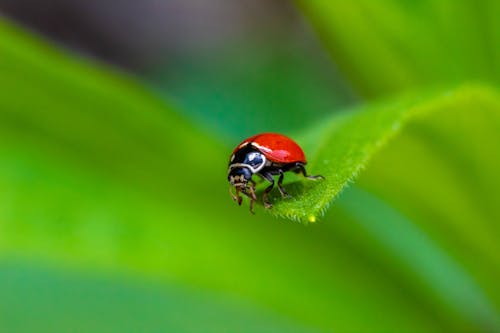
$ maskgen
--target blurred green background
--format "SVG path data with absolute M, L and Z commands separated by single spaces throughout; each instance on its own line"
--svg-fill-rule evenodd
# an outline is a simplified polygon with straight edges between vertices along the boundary
M 500 3 L 492 0 L 395 1 L 338 1 L 162 1 L 0 0 L 0 332 L 500 332 L 500 151 L 500 99 L 498 94 L 500 47 Z M 380 145 L 353 148 L 352 155 L 368 154 L 371 162 L 356 169 L 356 177 L 317 223 L 307 224 L 272 217 L 259 205 L 254 216 L 231 200 L 227 191 L 226 171 L 228 155 L 239 141 L 256 132 L 278 131 L 298 139 L 311 159 L 311 170 L 330 172 L 328 164 L 350 163 L 328 155 L 329 147 L 343 147 L 368 133 L 377 111 L 403 108 L 421 110 L 386 144 L 388 133 L 380 134 Z M 342 120 L 363 118 L 366 124 L 337 130 Z

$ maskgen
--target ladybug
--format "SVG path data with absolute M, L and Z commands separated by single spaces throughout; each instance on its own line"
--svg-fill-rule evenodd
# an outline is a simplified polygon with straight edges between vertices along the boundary
M 248 138 L 242 142 L 236 147 L 231 155 L 228 168 L 228 180 L 230 184 L 230 193 L 233 199 L 241 206 L 242 200 L 240 192 L 250 198 L 250 210 L 253 214 L 253 205 L 256 200 L 255 188 L 256 184 L 252 177 L 255 174 L 268 181 L 271 184 L 264 190 L 263 197 L 263 203 L 266 208 L 271 208 L 272 206 L 268 199 L 269 192 L 273 189 L 275 182 L 273 176 L 279 176 L 277 185 L 282 197 L 290 197 L 283 187 L 282 184 L 285 172 L 290 171 L 301 174 L 307 178 L 315 180 L 320 179 L 325 179 L 322 175 L 308 176 L 305 169 L 306 159 L 303 151 L 297 143 L 288 137 L 277 133 L 262 133 Z M 234 186 L 236 193 L 235 195 L 232 190 Z

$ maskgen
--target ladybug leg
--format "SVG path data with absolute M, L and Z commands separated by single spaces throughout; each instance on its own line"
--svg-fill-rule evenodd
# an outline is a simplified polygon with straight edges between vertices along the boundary
M 266 209 L 267 208 L 271 208 L 272 206 L 272 205 L 269 201 L 268 196 L 269 192 L 273 189 L 274 185 L 274 181 L 273 176 L 269 173 L 265 173 L 261 175 L 263 176 L 262 177 L 269 181 L 271 184 L 264 190 L 263 197 L 263 203 Z
M 240 191 L 239 188 L 236 188 L 236 195 L 234 194 L 232 190 L 232 186 L 229 187 L 229 192 L 233 200 L 238 202 L 238 205 L 241 205 L 242 201 L 242 197 L 239 194 Z
M 304 177 L 314 180 L 325 179 L 322 175 L 307 175 L 307 173 L 303 164 L 301 163 L 297 163 L 297 167 L 296 165 L 297 171 L 295 172 L 299 173 L 302 173 Z
M 284 174 L 283 170 L 279 170 L 279 174 L 278 185 L 279 190 L 283 198 L 289 198 L 291 197 L 282 186 L 282 183 L 284 178 Z
M 255 184 L 252 180 L 252 185 L 248 187 L 249 191 L 249 194 L 246 195 L 249 196 L 250 200 L 250 205 L 249 203 L 250 211 L 253 215 L 254 213 L 253 207 L 255 200 L 256 202 L 257 198 L 255 194 Z

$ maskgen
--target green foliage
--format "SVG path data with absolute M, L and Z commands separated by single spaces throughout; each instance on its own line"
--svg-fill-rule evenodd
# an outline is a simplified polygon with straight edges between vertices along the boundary
M 289 323 L 265 312 L 215 293 L 195 293 L 179 286 L 170 287 L 160 284 L 145 286 L 135 281 L 125 281 L 119 276 L 108 276 L 104 278 L 97 278 L 56 270 L 50 270 L 16 264 L 5 264 L 0 269 L 0 289 L 2 297 L 0 308 L 2 315 L 2 327 L 5 331 L 19 333 L 26 332 L 33 333 L 74 332 L 75 328 L 80 332 L 107 333 L 118 332 L 200 332 L 200 326 L 192 321 L 203 322 L 203 332 L 235 331 L 240 332 L 315 332 L 294 323 Z M 47 300 L 51 300 L 51 305 L 47 307 Z M 25 320 L 28 313 L 29 320 Z
M 227 192 L 226 165 L 231 144 L 188 123 L 176 110 L 124 75 L 106 67 L 65 54 L 0 21 L 0 295 L 0 331 L 13 332 L 74 331 L 75 327 L 92 330 L 104 327 L 109 331 L 157 331 L 163 329 L 181 332 L 220 331 L 222 319 L 224 329 L 242 330 L 376 332 L 488 332 L 500 330 L 500 295 L 497 286 L 500 275 L 499 237 L 500 157 L 497 153 L 500 129 L 498 91 L 484 84 L 466 85 L 424 93 L 416 93 L 344 111 L 297 135 L 309 158 L 308 172 L 325 174 L 326 181 L 310 182 L 297 178 L 286 184 L 294 198 L 286 201 L 275 195 L 271 215 L 259 206 L 255 216 L 231 201 Z M 334 47 L 345 59 L 339 66 L 368 97 L 423 85 L 453 81 L 448 74 L 429 75 L 448 59 L 436 47 L 422 50 L 429 28 L 423 23 L 402 31 L 401 35 L 411 30 L 417 44 L 402 43 L 395 53 L 388 38 L 374 42 L 355 29 L 362 20 L 343 20 L 347 27 L 322 30 L 327 43 L 338 33 L 354 39 Z M 483 56 L 461 54 L 458 81 L 469 77 L 466 71 L 477 73 L 476 78 L 491 78 L 482 61 L 476 67 L 466 67 Z M 415 20 L 398 20 L 396 2 L 377 17 L 386 24 L 417 24 Z M 319 223 L 305 225 L 273 218 L 272 214 L 306 221 L 321 214 L 340 192 L 344 191 Z M 336 18 L 328 2 L 315 1 L 303 6 L 322 14 Z M 104 304 L 106 326 L 93 323 L 99 304 Z M 339 15 L 356 12 L 359 5 L 338 4 Z M 365 43 L 376 44 L 385 52 L 370 52 Z M 474 38 L 465 37 L 463 45 L 449 41 L 461 50 Z M 295 113 L 295 125 L 308 116 Z M 405 59 L 395 67 L 387 66 L 396 58 Z M 170 321 L 182 311 L 181 323 Z M 205 314 L 216 312 L 216 319 L 208 320 Z M 17 267 L 47 266 L 51 268 L 34 269 Z M 316 24 L 326 26 L 325 15 Z M 359 58 L 370 54 L 370 63 Z M 413 3 L 421 12 L 430 10 Z M 126 326 L 119 318 L 130 318 Z M 447 29 L 456 29 L 452 21 Z M 30 327 L 33 317 L 38 324 Z
M 298 0 L 299 5 L 308 15 L 329 48 L 332 56 L 351 81 L 364 96 L 371 97 L 403 92 L 411 88 L 418 88 L 474 80 L 498 81 L 500 74 L 498 64 L 500 49 L 498 41 L 500 3 L 494 0 L 476 1 L 472 0 L 410 1 L 391 0 L 377 1 L 364 0 L 355 2 L 320 0 Z

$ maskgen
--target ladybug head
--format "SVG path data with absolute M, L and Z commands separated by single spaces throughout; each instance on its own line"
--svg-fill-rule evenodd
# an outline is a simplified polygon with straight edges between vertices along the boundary
M 247 187 L 248 182 L 251 182 L 252 175 L 260 171 L 264 166 L 266 162 L 266 159 L 264 155 L 258 151 L 253 150 L 255 149 L 245 147 L 244 149 L 238 151 L 231 156 L 231 160 L 229 165 L 228 180 L 232 186 L 242 189 Z
M 246 188 L 247 184 L 251 179 L 252 175 L 252 171 L 248 167 L 244 166 L 237 166 L 230 168 L 230 171 L 228 175 L 228 180 L 232 186 L 239 188 Z

